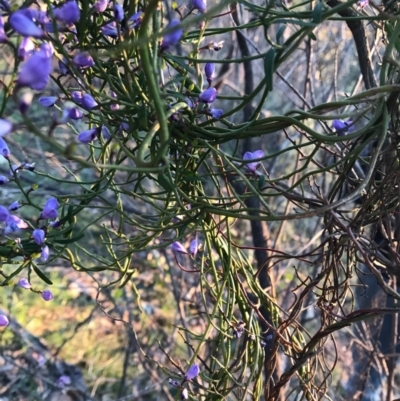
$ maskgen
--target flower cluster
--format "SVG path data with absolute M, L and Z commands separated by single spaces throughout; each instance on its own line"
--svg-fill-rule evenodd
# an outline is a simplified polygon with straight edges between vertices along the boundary
M 183 380 L 181 381 L 170 379 L 169 380 L 169 384 L 180 389 L 181 393 L 180 394 L 181 400 L 185 400 L 189 399 L 189 395 L 188 391 L 186 387 L 184 387 L 185 382 L 187 382 L 191 381 L 197 377 L 200 373 L 200 369 L 198 365 L 199 364 L 194 364 L 189 367 L 189 368 L 186 373 Z
M 18 283 L 18 285 L 20 288 L 27 289 L 31 290 L 31 291 L 40 293 L 43 300 L 48 301 L 52 300 L 53 299 L 53 295 L 51 291 L 49 290 L 37 291 L 32 289 L 32 287 L 29 281 L 25 278 L 21 278 Z

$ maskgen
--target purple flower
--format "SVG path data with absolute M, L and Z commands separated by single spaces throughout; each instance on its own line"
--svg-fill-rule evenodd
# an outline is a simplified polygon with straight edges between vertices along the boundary
M 161 47 L 161 51 L 166 51 L 169 47 L 174 46 L 179 43 L 183 35 L 183 29 L 177 27 L 181 24 L 179 20 L 172 20 L 168 26 L 167 29 L 169 30 L 173 29 L 173 31 L 166 34 L 165 35 L 162 42 Z
M 219 109 L 209 109 L 205 112 L 213 118 L 216 119 L 220 119 L 224 113 L 223 110 Z
M 184 388 L 181 393 L 180 398 L 181 396 L 181 400 L 188 400 L 189 398 L 188 392 L 187 388 Z
M 185 375 L 185 379 L 186 381 L 190 381 L 197 377 L 199 375 L 200 371 L 198 364 L 195 364 L 191 365 Z
M 123 20 L 124 16 L 124 11 L 122 6 L 118 3 L 117 2 L 114 6 L 114 14 L 115 20 L 119 22 Z
M 5 32 L 4 27 L 4 20 L 2 16 L 0 14 L 0 43 L 4 43 L 8 41 L 8 38 Z
M 24 221 L 18 217 L 14 215 L 9 215 L 6 221 L 6 227 L 4 231 L 6 235 L 13 233 L 19 230 L 20 229 L 24 229 L 28 228 L 28 224 Z
M 21 42 L 18 48 L 18 56 L 20 60 L 24 61 L 31 55 L 32 55 L 35 49 L 35 45 L 32 40 L 28 37 L 24 37 Z
M 87 130 L 82 132 L 78 134 L 78 140 L 83 143 L 89 143 L 93 141 L 97 136 L 99 133 L 99 128 L 95 128 L 93 129 Z
M 54 228 L 55 228 L 55 229 L 60 227 L 61 225 L 61 221 L 59 220 L 55 220 L 54 222 L 50 222 L 49 225 Z
M 213 103 L 215 100 L 217 96 L 217 91 L 215 88 L 211 87 L 200 93 L 199 98 L 201 102 L 206 103 Z
M 61 375 L 57 380 L 57 385 L 62 388 L 64 388 L 66 386 L 71 384 L 71 379 L 70 377 L 66 375 Z
M 21 278 L 18 283 L 18 286 L 25 289 L 29 289 L 31 288 L 31 284 L 29 282 L 26 278 Z
M 206 78 L 209 84 L 211 85 L 211 83 L 214 77 L 215 69 L 215 64 L 213 63 L 206 63 L 204 70 L 205 72 Z
M 8 134 L 12 131 L 13 126 L 12 123 L 7 120 L 3 119 L 0 119 L 0 137 L 1 137 Z
M 9 216 L 10 215 L 8 209 L 4 206 L 0 206 L 0 220 L 1 222 L 5 222 Z
M 186 250 L 180 242 L 173 242 L 171 246 L 173 251 L 173 252 L 187 254 L 187 252 Z
M 22 205 L 19 201 L 15 201 L 8 207 L 9 211 L 15 211 L 19 209 Z
M 86 110 L 90 110 L 98 106 L 98 104 L 93 97 L 89 94 L 84 94 L 86 95 L 83 95 L 81 102 L 82 107 L 86 109 Z
M 203 13 L 206 12 L 207 6 L 207 1 L 205 0 L 192 0 L 192 5 L 194 9 L 198 9 L 199 11 Z
M 102 32 L 103 35 L 107 36 L 114 37 L 114 38 L 118 36 L 118 30 L 115 22 L 112 22 L 108 24 L 101 28 Z
M 369 5 L 369 0 L 359 0 L 357 3 L 357 9 L 362 10 L 367 6 Z
M 0 185 L 4 185 L 9 182 L 9 180 L 6 176 L 2 175 L 0 175 Z
M 83 113 L 77 108 L 75 107 L 71 107 L 73 108 L 68 109 L 68 116 L 70 119 L 77 120 L 81 119 L 83 117 Z
M 0 4 L 0 10 L 6 11 L 10 11 L 11 10 L 11 6 L 9 2 L 9 0 L 2 0 L 2 2 Z
M 82 100 L 83 94 L 81 91 L 73 91 L 71 94 L 72 99 L 78 104 L 80 105 Z
M 93 66 L 95 64 L 93 59 L 89 53 L 87 52 L 81 52 L 83 53 L 78 53 L 73 59 L 74 64 L 78 67 L 83 68 L 89 68 Z
M 190 251 L 190 253 L 194 256 L 196 255 L 198 248 L 198 243 L 197 239 L 193 239 L 195 240 L 192 240 L 189 247 Z
M 262 158 L 266 155 L 265 154 L 262 150 L 258 150 L 254 152 L 245 152 L 245 154 L 243 156 L 243 160 L 250 160 Z M 256 162 L 247 163 L 246 166 L 246 167 L 250 172 L 255 173 L 258 167 L 261 163 L 260 161 L 258 161 Z
M 50 198 L 46 203 L 41 213 L 40 218 L 41 219 L 54 219 L 58 217 L 58 213 L 57 211 L 58 205 L 59 207 L 58 202 L 56 198 Z
M 44 107 L 51 107 L 55 104 L 58 99 L 58 97 L 52 96 L 48 96 L 44 97 L 40 97 L 38 100 L 39 103 Z
M 56 19 L 65 23 L 69 24 L 73 24 L 79 21 L 80 15 L 80 11 L 78 5 L 76 1 L 69 1 L 62 6 L 53 10 L 53 14 Z
M 16 32 L 25 37 L 43 38 L 44 34 L 44 31 L 34 23 L 32 19 L 27 16 L 23 10 L 18 10 L 13 13 L 9 18 L 9 22 L 12 27 Z
M 0 315 L 0 327 L 7 327 L 5 326 L 9 325 L 9 321 L 7 317 L 4 315 Z
M 339 135 L 342 134 L 347 133 L 345 132 L 350 131 L 354 130 L 353 122 L 350 120 L 346 121 L 348 122 L 344 122 L 341 120 L 336 119 L 332 121 L 332 125 L 331 126 Z
M 47 245 L 43 247 L 41 251 L 41 258 L 45 263 L 48 260 L 49 256 L 49 248 Z
M 50 45 L 46 43 L 43 43 L 40 50 L 36 52 L 27 60 L 22 64 L 17 80 L 18 85 L 22 87 L 29 87 L 35 90 L 43 90 L 46 86 L 49 80 L 52 69 L 52 49 Z
M 45 242 L 45 234 L 44 230 L 40 229 L 35 229 L 32 234 L 32 236 L 35 242 L 40 246 L 42 246 Z
M 105 11 L 107 9 L 108 5 L 108 0 L 98 0 L 93 6 L 93 8 L 95 11 L 100 13 Z
M 143 17 L 143 13 L 142 11 L 138 11 L 129 18 L 128 23 L 129 28 L 138 28 L 140 25 Z
M 7 144 L 6 143 L 2 137 L 0 137 L 0 153 L 4 158 L 8 159 L 10 155 L 10 151 Z
M 46 301 L 50 301 L 54 298 L 52 292 L 49 290 L 45 290 L 41 292 L 41 297 Z

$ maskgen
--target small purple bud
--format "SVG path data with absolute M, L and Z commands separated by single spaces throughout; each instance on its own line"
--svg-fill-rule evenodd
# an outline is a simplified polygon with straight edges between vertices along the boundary
M 335 131 L 338 135 L 342 135 L 349 131 L 349 132 L 354 130 L 354 126 L 352 121 L 350 120 L 346 121 L 348 122 L 342 122 L 344 121 L 340 120 L 337 119 L 332 121 L 332 125 L 331 126 Z
M 52 292 L 49 290 L 45 290 L 41 292 L 41 297 L 46 301 L 50 301 L 54 298 Z
M 116 3 L 114 7 L 114 14 L 115 20 L 119 22 L 123 20 L 124 18 L 124 11 L 122 6 L 118 3 Z
M 0 43 L 6 43 L 8 40 L 8 38 L 5 32 L 4 27 L 4 20 L 1 14 L 0 16 Z
M 32 236 L 34 240 L 37 244 L 41 246 L 42 245 L 45 243 L 45 234 L 44 230 L 40 229 L 35 229 L 32 234 Z
M 49 248 L 47 245 L 43 247 L 41 251 L 41 258 L 45 263 L 48 260 L 49 256 Z
M 87 52 L 81 52 L 83 53 L 78 53 L 73 59 L 74 64 L 78 67 L 83 68 L 89 68 L 93 66 L 95 64 L 93 59 L 89 53 Z
M 8 218 L 10 214 L 9 213 L 8 209 L 4 206 L 0 206 L 0 220 L 1 222 L 5 222 Z
M 56 229 L 60 227 L 61 227 L 61 221 L 59 220 L 55 220 L 54 222 L 50 222 L 49 225 L 54 228 Z
M 181 24 L 179 20 L 172 20 L 168 26 L 167 27 L 168 30 L 175 28 L 172 32 L 166 34 L 163 38 L 163 40 L 160 48 L 162 52 L 163 51 L 167 50 L 169 47 L 174 46 L 179 43 L 183 35 L 183 29 L 177 27 Z
M 76 1 L 68 1 L 62 6 L 53 10 L 53 14 L 56 19 L 65 23 L 69 24 L 73 24 L 79 21 L 80 17 L 80 11 L 78 5 Z
M 5 327 L 9 325 L 9 321 L 7 317 L 4 315 L 0 315 L 0 327 Z
M 72 99 L 78 104 L 80 105 L 82 101 L 83 93 L 80 91 L 73 91 L 71 94 Z
M 362 10 L 367 6 L 369 5 L 369 0 L 360 0 L 355 4 L 357 4 L 357 8 L 358 10 Z
M 51 107 L 57 102 L 58 98 L 59 97 L 51 96 L 48 96 L 44 97 L 40 97 L 38 100 L 39 103 L 44 107 Z
M 197 239 L 195 239 L 191 241 L 189 249 L 190 249 L 190 253 L 194 256 L 196 255 L 198 248 L 198 243 Z
M 266 345 L 266 342 L 264 340 L 260 340 L 260 345 L 263 349 Z
M 0 175 L 0 185 L 4 185 L 8 183 L 9 181 L 10 180 L 6 177 L 2 175 Z
M 185 375 L 185 379 L 186 381 L 190 381 L 197 377 L 198 376 L 200 372 L 200 368 L 199 368 L 198 364 L 192 364 L 188 370 Z
M 10 151 L 7 144 L 6 143 L 2 137 L 0 137 L 0 153 L 4 158 L 8 159 L 10 155 Z
M 58 217 L 58 213 L 57 211 L 58 205 L 59 207 L 58 202 L 56 198 L 50 198 L 46 203 L 44 207 L 40 216 L 40 219 L 54 219 Z
M 102 125 L 101 131 L 104 139 L 107 140 L 111 139 L 111 134 L 108 128 L 104 125 Z
M 114 38 L 118 36 L 118 30 L 115 22 L 111 22 L 103 27 L 101 29 L 103 35 L 106 36 L 114 37 Z
M 192 0 L 192 6 L 193 8 L 198 10 L 203 13 L 206 12 L 207 8 L 207 1 L 205 0 Z
M 245 154 L 243 156 L 243 160 L 250 160 L 262 158 L 266 155 L 265 154 L 262 150 L 258 150 L 254 152 L 245 152 Z M 246 166 L 246 167 L 250 172 L 255 173 L 258 167 L 261 163 L 260 161 L 258 161 L 256 162 L 247 163 Z
M 101 13 L 105 11 L 107 9 L 108 5 L 108 0 L 98 0 L 93 6 L 94 11 L 97 12 Z
M 9 211 L 15 211 L 19 209 L 22 205 L 19 201 L 15 201 L 8 207 Z
M 8 134 L 12 131 L 13 126 L 12 123 L 7 120 L 3 119 L 0 119 L 0 137 L 1 137 Z
M 181 383 L 179 381 L 171 379 L 170 377 L 168 380 L 168 382 L 169 384 L 175 387 L 180 387 L 181 385 Z
M 75 120 L 78 120 L 82 118 L 83 116 L 83 114 L 78 108 L 74 107 L 73 107 L 68 110 L 68 118 Z
M 187 388 L 184 388 L 181 393 L 180 398 L 181 396 L 181 400 L 188 400 L 189 398 L 188 392 Z
M 67 61 L 64 57 L 63 59 L 58 61 L 58 65 L 61 73 L 62 75 L 66 75 L 70 72 L 69 71 L 67 67 L 68 62 Z
M 18 286 L 25 289 L 29 289 L 31 288 L 31 284 L 29 282 L 26 278 L 21 278 L 18 283 Z
M 129 18 L 128 23 L 129 28 L 133 29 L 139 27 L 143 18 L 143 13 L 142 11 L 138 11 Z
M 215 64 L 213 63 L 206 63 L 206 64 L 204 69 L 207 80 L 210 85 L 214 77 L 215 69 Z
M 89 143 L 93 141 L 97 136 L 99 134 L 99 130 L 98 128 L 94 128 L 86 131 L 84 131 L 78 134 L 78 140 L 83 143 Z
M 71 379 L 70 377 L 66 375 L 61 375 L 57 380 L 57 385 L 62 388 L 64 388 L 66 386 L 71 384 Z
M 207 114 L 211 116 L 212 118 L 216 119 L 220 119 L 224 113 L 223 110 L 219 109 L 209 109 L 208 111 L 207 109 Z
M 32 55 L 35 49 L 35 45 L 32 40 L 28 37 L 24 37 L 21 42 L 18 48 L 18 56 L 20 60 L 24 61 L 31 55 Z
M 84 94 L 86 95 L 83 95 L 81 102 L 82 107 L 86 109 L 86 110 L 90 110 L 98 106 L 98 104 L 93 97 L 89 94 Z
M 200 93 L 199 98 L 201 102 L 206 103 L 213 103 L 215 100 L 217 96 L 217 91 L 215 88 L 211 87 Z
M 34 23 L 32 19 L 27 16 L 23 10 L 18 10 L 13 13 L 9 18 L 9 22 L 12 27 L 16 32 L 25 37 L 43 38 L 44 34 L 44 31 Z
M 32 56 L 23 63 L 19 72 L 17 80 L 18 85 L 22 87 L 29 87 L 35 90 L 43 90 L 46 86 L 49 80 L 52 69 L 52 49 L 47 43 L 43 43 L 40 50 L 35 52 Z
M 180 242 L 173 242 L 171 247 L 172 247 L 173 252 L 187 254 L 187 252 L 186 250 Z

